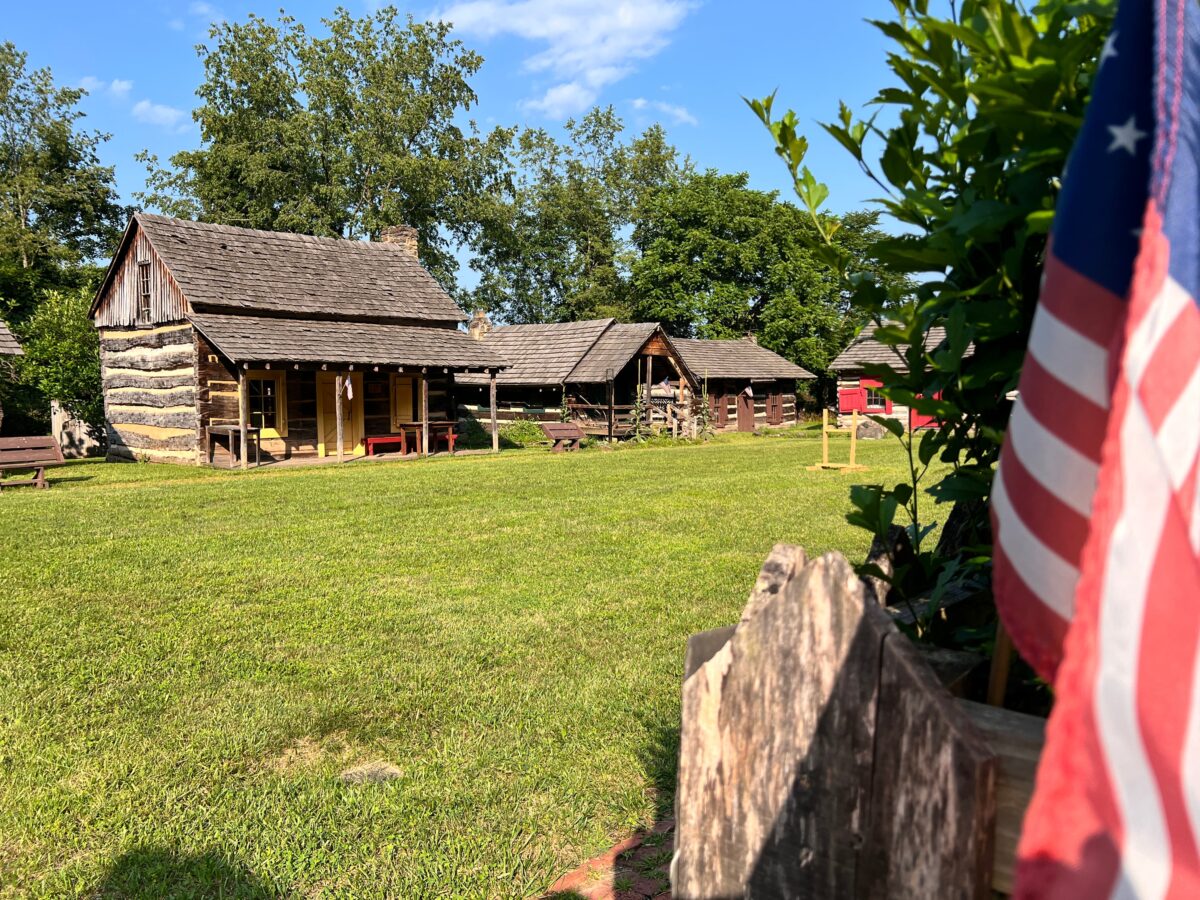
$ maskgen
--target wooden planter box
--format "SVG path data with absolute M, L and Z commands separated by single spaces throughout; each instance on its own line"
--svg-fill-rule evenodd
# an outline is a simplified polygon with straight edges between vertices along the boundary
M 1011 890 L 1014 851 L 1041 747 L 1043 720 L 953 698 L 839 553 L 809 561 L 800 548 L 780 545 L 768 557 L 738 625 L 694 636 L 688 644 L 683 695 L 673 894 L 678 900 L 739 897 L 874 898 L 985 897 Z

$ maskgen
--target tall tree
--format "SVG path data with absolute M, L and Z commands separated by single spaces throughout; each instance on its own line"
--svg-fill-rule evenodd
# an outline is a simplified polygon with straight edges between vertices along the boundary
M 100 165 L 97 151 L 109 136 L 76 128 L 83 115 L 77 108 L 83 89 L 56 87 L 50 69 L 27 70 L 27 55 L 8 42 L 0 44 L 0 315 L 18 324 L 32 313 L 43 290 L 75 287 L 92 274 L 81 270 L 80 265 L 109 254 L 120 234 L 128 211 L 117 202 L 113 167 Z
M 813 250 L 812 221 L 794 205 L 779 201 L 775 193 L 749 189 L 747 173 L 725 174 L 713 171 L 690 173 L 651 190 L 637 210 L 632 240 L 639 254 L 632 265 L 633 312 L 637 318 L 659 321 L 674 335 L 714 338 L 738 337 L 755 332 L 763 344 L 815 372 L 822 373 L 866 317 L 854 314 L 832 271 Z M 862 267 L 886 280 L 895 280 L 862 253 L 870 236 L 878 236 L 876 215 L 855 213 L 844 216 L 837 236 L 843 247 L 857 256 Z
M 510 322 L 564 321 L 609 316 L 628 318 L 632 311 L 628 293 L 629 229 L 641 200 L 655 187 L 674 178 L 681 168 L 661 126 L 653 126 L 631 140 L 623 140 L 624 125 L 612 108 L 599 108 L 565 124 L 566 141 L 560 142 L 543 129 L 528 129 L 513 139 L 508 154 L 512 175 L 506 180 L 497 179 L 472 266 L 482 275 L 472 299 L 479 306 L 495 310 Z
M 240 226 L 352 238 L 376 237 L 386 225 L 405 223 L 417 227 L 425 266 L 448 288 L 455 287 L 457 266 L 452 247 L 472 238 L 478 197 L 496 175 L 495 163 L 511 134 L 502 130 L 484 138 L 473 125 L 459 126 L 459 117 L 477 102 L 470 81 L 483 59 L 451 37 L 450 25 L 402 19 L 392 6 L 360 19 L 340 8 L 324 23 L 329 33 L 317 38 L 285 14 L 275 24 L 253 14 L 244 23 L 222 23 L 211 30 L 214 46 L 198 48 L 206 70 L 194 116 L 201 128 L 201 148 L 175 154 L 164 169 L 152 155 L 140 155 L 151 170 L 141 202 L 173 214 Z

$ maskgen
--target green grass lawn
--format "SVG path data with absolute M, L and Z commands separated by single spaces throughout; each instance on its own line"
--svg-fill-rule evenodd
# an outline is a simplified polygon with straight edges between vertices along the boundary
M 866 473 L 807 472 L 820 444 L 796 436 L 722 439 L 704 446 L 648 447 L 553 456 L 543 450 L 421 461 L 236 472 L 152 465 L 79 463 L 54 471 L 53 489 L 0 494 L 0 896 L 528 896 L 670 806 L 678 735 L 679 686 L 686 635 L 736 620 L 769 547 L 781 540 L 861 559 L 869 542 L 843 521 L 851 482 L 900 480 L 902 457 L 894 441 L 860 444 Z M 336 776 L 351 765 L 379 760 L 395 764 L 402 776 L 382 784 L 343 784 Z

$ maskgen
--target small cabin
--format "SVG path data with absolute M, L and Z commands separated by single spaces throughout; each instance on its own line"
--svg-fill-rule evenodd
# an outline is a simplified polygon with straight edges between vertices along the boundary
M 364 455 L 366 438 L 455 420 L 457 377 L 468 372 L 494 378 L 505 361 L 458 328 L 467 316 L 418 261 L 416 230 L 402 225 L 384 230 L 381 241 L 371 242 L 245 229 L 138 213 L 132 218 L 90 309 L 99 335 L 109 458 L 202 463 L 233 455 L 233 429 L 252 428 L 267 459 Z
M 798 423 L 797 382 L 815 380 L 815 375 L 758 344 L 754 337 L 726 340 L 674 339 L 687 369 L 692 373 L 697 394 L 707 393 L 712 425 L 716 430 L 750 432 L 767 427 L 783 427 Z
M 830 369 L 837 377 L 837 389 L 839 421 L 847 422 L 852 412 L 881 416 L 897 420 L 911 430 L 936 425 L 936 418 L 918 412 L 903 404 L 895 403 L 881 392 L 884 382 L 880 376 L 866 374 L 866 367 L 887 365 L 894 373 L 907 374 L 906 347 L 895 348 L 880 341 L 875 337 L 876 323 L 868 323 L 852 342 L 830 365 Z M 945 328 L 935 325 L 926 333 L 925 346 L 926 352 L 933 352 L 945 339 Z M 968 347 L 967 355 L 973 351 Z
M 510 365 L 497 376 L 497 413 L 500 424 L 519 419 L 560 421 L 565 402 L 570 417 L 587 433 L 612 439 L 626 436 L 632 428 L 632 415 L 640 396 L 652 423 L 664 424 L 673 416 L 684 418 L 691 395 L 691 382 L 672 343 L 663 330 L 655 323 L 622 324 L 612 318 L 562 323 L 492 326 L 484 314 L 478 312 L 467 330 L 475 339 L 506 359 Z M 488 399 L 484 378 L 469 375 L 462 378 L 461 413 L 487 421 Z

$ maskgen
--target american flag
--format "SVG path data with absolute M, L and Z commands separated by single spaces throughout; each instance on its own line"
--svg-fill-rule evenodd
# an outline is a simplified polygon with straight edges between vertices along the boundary
M 1056 702 L 1018 854 L 1018 897 L 1200 897 L 1200 493 L 1196 486 L 1200 451 L 1200 46 L 1200 5 L 1194 0 L 1123 0 L 1103 50 L 1088 112 L 1065 176 L 1025 365 L 992 497 L 996 536 L 995 589 L 1002 617 L 1019 651 L 1055 688 Z

